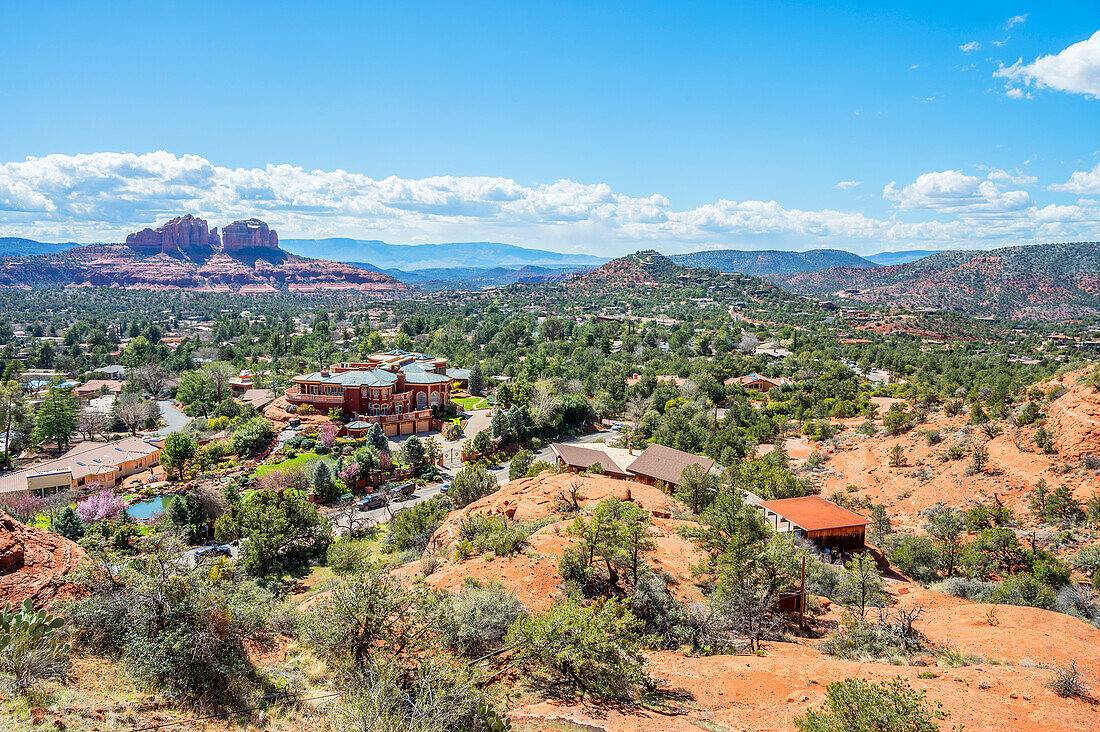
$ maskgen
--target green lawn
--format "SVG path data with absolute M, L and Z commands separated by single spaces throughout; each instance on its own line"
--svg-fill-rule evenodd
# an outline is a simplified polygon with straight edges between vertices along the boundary
M 258 477 L 272 470 L 283 470 L 292 469 L 298 467 L 304 467 L 310 463 L 320 459 L 321 457 L 311 452 L 309 453 L 303 453 L 293 458 L 274 464 L 262 465 L 256 468 L 255 475 Z
M 465 410 L 480 409 L 486 408 L 489 406 L 489 402 L 483 397 L 473 397 L 455 398 L 451 400 L 460 406 Z

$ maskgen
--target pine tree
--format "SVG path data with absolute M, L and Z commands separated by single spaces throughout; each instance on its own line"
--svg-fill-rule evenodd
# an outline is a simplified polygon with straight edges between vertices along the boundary
M 484 391 L 485 384 L 483 371 L 479 362 L 475 362 L 471 368 L 468 381 L 468 390 L 471 395 L 476 396 L 481 396 Z
M 76 430 L 80 407 L 70 390 L 52 386 L 40 405 L 36 414 L 35 429 L 35 438 L 40 441 L 56 441 L 59 451 L 67 448 L 71 437 Z
M 323 459 L 317 463 L 313 471 L 312 480 L 314 494 L 320 501 L 328 501 L 334 488 L 334 482 L 332 473 L 327 463 Z
M 72 506 L 68 506 L 60 512 L 60 513 L 53 523 L 52 530 L 59 535 L 72 541 L 79 541 L 84 535 L 86 527 L 77 514 Z

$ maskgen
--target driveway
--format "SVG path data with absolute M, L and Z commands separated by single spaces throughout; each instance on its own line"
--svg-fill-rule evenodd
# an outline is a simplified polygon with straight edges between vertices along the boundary
M 620 433 L 610 430 L 603 430 L 576 438 L 556 441 L 565 444 L 572 444 L 581 445 L 602 442 L 606 443 L 615 440 Z M 556 458 L 548 443 L 548 445 L 534 452 L 533 462 L 545 462 L 553 464 Z M 511 461 L 508 461 L 493 472 L 499 485 L 508 481 Z
M 326 509 L 322 513 L 332 521 L 335 534 L 339 535 L 347 532 L 352 522 L 363 528 L 389 521 L 394 513 L 402 509 L 427 500 L 436 495 L 440 495 L 440 483 L 419 489 L 406 499 L 393 501 L 389 506 L 364 511 L 356 508 L 349 516 L 345 509 Z M 356 501 L 361 500 L 357 496 Z
M 190 422 L 190 418 L 177 409 L 171 400 L 158 400 L 156 403 L 160 409 L 161 415 L 165 422 L 166 426 L 156 431 L 152 436 L 158 436 L 162 437 L 180 431 Z

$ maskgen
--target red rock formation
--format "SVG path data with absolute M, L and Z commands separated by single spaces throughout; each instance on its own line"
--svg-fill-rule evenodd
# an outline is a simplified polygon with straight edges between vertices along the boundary
M 211 232 L 206 221 L 195 217 L 189 214 L 171 220 L 154 230 L 147 228 L 127 236 L 126 245 L 144 254 L 201 253 L 220 248 L 220 241 L 216 226 Z
M 229 254 L 243 250 L 256 248 L 279 249 L 277 233 L 270 229 L 266 223 L 254 218 L 238 221 L 224 227 L 222 235 L 222 252 Z
M 27 526 L 0 511 L 0 607 L 6 603 L 18 604 L 27 598 L 32 598 L 37 608 L 46 605 L 64 593 L 64 583 L 59 579 L 84 558 L 86 553 L 80 546 L 64 538 L 41 529 Z

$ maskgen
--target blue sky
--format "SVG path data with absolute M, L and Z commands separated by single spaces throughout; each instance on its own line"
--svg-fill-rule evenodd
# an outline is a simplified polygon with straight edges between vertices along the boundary
M 647 245 L 673 252 L 717 247 L 802 249 L 832 245 L 862 252 L 912 248 L 983 248 L 1011 243 L 1100 237 L 1100 34 L 1100 4 L 918 3 L 696 3 L 118 3 L 66 6 L 2 1 L 0 63 L 0 233 L 52 240 L 119 240 L 128 231 L 190 210 L 218 224 L 254 214 L 272 223 L 284 237 L 356 236 L 398 242 L 495 240 L 613 255 Z

